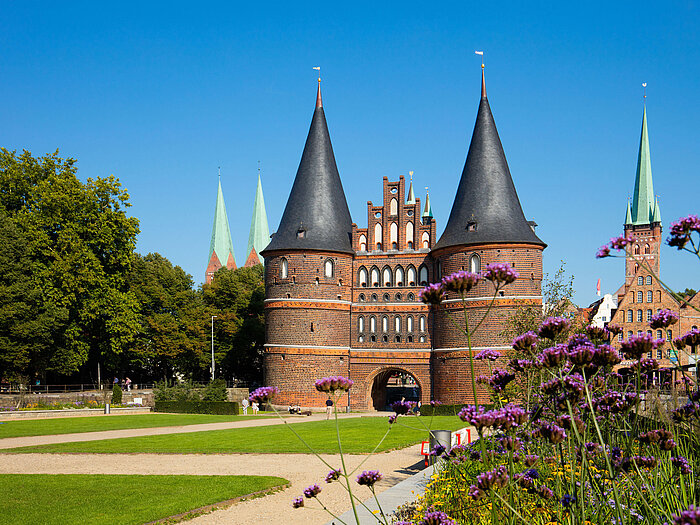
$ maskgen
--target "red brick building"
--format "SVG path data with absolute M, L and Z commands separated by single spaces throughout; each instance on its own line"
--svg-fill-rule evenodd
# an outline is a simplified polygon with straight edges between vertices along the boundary
M 525 220 L 487 99 L 483 71 L 481 97 L 471 144 L 448 222 L 439 240 L 428 197 L 421 214 L 421 201 L 415 198 L 411 181 L 407 197 L 404 176 L 393 182 L 383 178 L 381 204 L 367 203 L 367 227 L 359 227 L 352 222 L 334 157 L 319 88 L 314 115 L 295 180 L 278 229 L 261 255 L 265 258 L 266 300 L 265 376 L 267 385 L 280 387 L 279 403 L 321 407 L 327 398 L 314 390 L 314 379 L 335 374 L 350 377 L 356 384 L 342 401 L 357 409 L 383 409 L 391 402 L 402 397 L 427 402 L 434 398 L 446 403 L 468 402 L 471 398 L 467 337 L 454 326 L 465 324 L 461 301 L 449 296 L 444 308 L 434 309 L 419 302 L 422 287 L 458 270 L 480 271 L 487 263 L 506 262 L 515 267 L 522 277 L 499 292 L 489 316 L 471 339 L 473 353 L 486 348 L 510 348 L 500 335 L 506 318 L 521 305 L 541 305 L 542 252 L 546 245 L 534 233 L 534 224 Z M 466 303 L 470 326 L 474 326 L 486 311 L 495 290 L 485 281 L 470 291 Z
M 697 356 L 695 349 L 687 348 L 677 359 L 671 343 L 672 339 L 700 325 L 700 314 L 695 310 L 665 290 L 659 281 L 661 277 L 660 248 L 663 242 L 661 216 L 658 200 L 654 193 L 651 166 L 646 109 L 644 107 L 639 151 L 633 196 L 627 207 L 624 226 L 624 235 L 634 239 L 630 256 L 625 261 L 625 283 L 617 290 L 618 307 L 611 317 L 611 323 L 619 325 L 624 330 L 613 343 L 617 348 L 625 338 L 647 332 L 659 339 L 667 339 L 667 343 L 656 350 L 656 354 L 648 356 L 659 360 L 661 371 L 654 373 L 653 380 L 657 383 L 680 377 L 676 374 L 672 379 L 670 370 L 679 362 L 697 380 Z M 680 316 L 680 322 L 670 327 L 668 334 L 661 330 L 651 330 L 648 323 L 660 309 L 670 309 Z M 686 299 L 691 305 L 700 307 L 700 293 Z M 623 361 L 618 368 L 623 372 L 629 368 L 631 362 Z

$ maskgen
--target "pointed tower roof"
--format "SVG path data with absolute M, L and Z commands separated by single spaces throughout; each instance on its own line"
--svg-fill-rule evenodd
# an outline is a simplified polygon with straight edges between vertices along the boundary
M 229 268 L 229 269 L 236 268 L 234 252 L 223 194 L 220 177 L 219 176 L 218 190 L 209 253 L 210 262 L 214 253 L 220 264 Z
M 484 74 L 482 69 L 481 99 L 474 129 L 466 161 L 449 218 L 442 235 L 433 250 L 452 246 L 497 243 L 526 243 L 547 246 L 535 234 L 523 213 L 508 166 L 486 94 Z
M 625 220 L 624 224 L 627 226 L 632 224 L 631 213 L 631 204 L 629 200 L 628 200 L 626 213 Z
M 410 178 L 410 182 L 406 204 L 415 204 L 416 201 L 412 182 L 413 172 L 411 171 L 409 172 Z
M 260 171 L 258 171 L 258 179 L 256 192 L 246 253 L 246 266 L 253 266 L 257 264 L 264 264 L 264 260 L 257 255 L 266 247 L 270 240 L 270 236 L 262 188 Z
M 654 211 L 653 213 L 652 222 L 655 223 L 661 223 L 661 214 L 658 200 L 658 196 L 655 201 Z
M 353 253 L 351 242 L 352 222 L 334 156 L 321 98 L 321 91 L 319 82 L 316 105 L 307 139 L 291 192 L 277 231 L 272 237 L 271 241 L 262 253 L 280 250 L 320 250 L 347 253 Z
M 426 198 L 424 211 L 422 215 L 422 217 L 427 218 L 433 218 L 433 215 L 429 197 L 429 193 L 426 187 Z
M 631 221 L 629 224 L 635 225 L 648 224 L 654 222 L 655 203 L 654 196 L 647 124 L 646 106 L 644 106 L 640 141 L 634 191 L 631 207 Z M 660 210 L 658 214 L 660 218 Z

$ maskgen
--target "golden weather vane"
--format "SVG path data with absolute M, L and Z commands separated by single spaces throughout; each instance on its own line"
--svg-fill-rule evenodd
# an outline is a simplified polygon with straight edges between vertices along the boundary
M 321 75 L 320 70 L 321 70 L 320 66 L 315 66 L 317 67 L 313 67 L 313 69 L 318 71 L 318 82 L 321 82 Z
M 476 54 L 481 56 L 481 60 L 482 64 L 481 63 L 482 70 L 484 67 L 484 52 L 482 51 L 475 51 L 475 55 Z
M 647 83 L 645 82 L 642 83 L 643 89 L 643 98 L 646 99 L 646 91 Z

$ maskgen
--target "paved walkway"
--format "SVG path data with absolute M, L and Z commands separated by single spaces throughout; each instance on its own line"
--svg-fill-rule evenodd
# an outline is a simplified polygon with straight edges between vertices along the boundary
M 18 437 L 0 439 L 0 449 L 4 449 L 70 442 L 77 442 L 132 437 L 199 432 L 205 431 L 276 425 L 283 424 L 278 417 L 272 417 L 256 420 L 232 421 L 226 422 L 163 427 L 130 429 L 76 433 L 38 436 Z M 325 413 L 302 417 L 285 417 L 285 421 L 291 424 L 325 420 Z M 338 417 L 343 419 L 366 416 L 374 416 L 375 414 L 369 413 L 367 414 L 343 414 Z M 387 416 L 384 412 L 376 415 Z

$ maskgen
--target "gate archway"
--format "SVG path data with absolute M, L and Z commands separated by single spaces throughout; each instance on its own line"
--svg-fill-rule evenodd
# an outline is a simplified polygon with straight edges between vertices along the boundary
M 410 372 L 404 369 L 396 367 L 382 369 L 377 372 L 371 382 L 370 391 L 371 408 L 380 411 L 384 411 L 391 410 L 391 404 L 401 400 L 418 402 L 421 398 L 422 389 L 420 384 L 416 377 Z

